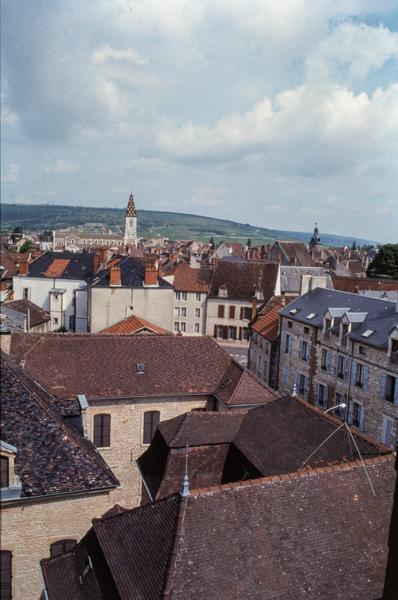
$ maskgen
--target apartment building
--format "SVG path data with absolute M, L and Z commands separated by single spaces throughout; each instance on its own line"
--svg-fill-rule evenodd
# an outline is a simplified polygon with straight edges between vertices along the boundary
M 206 334 L 221 342 L 249 344 L 249 323 L 255 317 L 257 308 L 269 300 L 272 296 L 280 294 L 279 268 L 277 264 L 251 261 L 251 262 L 222 260 L 215 269 L 212 277 L 207 304 Z
M 206 329 L 207 298 L 212 272 L 210 269 L 202 268 L 191 268 L 186 263 L 182 263 L 178 266 L 174 276 L 173 284 L 174 286 L 174 311 L 173 332 L 185 335 L 205 335 Z
M 347 406 L 334 409 L 334 415 L 346 420 L 352 425 L 392 448 L 397 437 L 398 399 L 398 312 L 396 303 L 349 293 L 317 288 L 292 302 L 280 311 L 281 323 L 281 344 L 279 370 L 279 391 L 283 393 L 291 392 L 295 386 L 296 392 L 310 402 L 324 409 L 343 404 Z
M 250 327 L 251 331 L 248 363 L 250 370 L 268 385 L 273 388 L 277 388 L 278 361 L 279 357 L 280 322 L 279 311 L 284 308 L 285 304 L 281 302 L 281 298 L 272 298 L 265 306 L 255 321 Z

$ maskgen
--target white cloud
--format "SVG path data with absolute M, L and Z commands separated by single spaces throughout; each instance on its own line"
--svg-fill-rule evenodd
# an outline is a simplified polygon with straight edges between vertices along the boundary
M 2 183 L 16 183 L 19 179 L 20 169 L 20 165 L 16 163 L 10 163 L 4 175 L 1 176 L 1 179 Z
M 57 159 L 52 163 L 46 166 L 44 170 L 45 174 L 58 175 L 71 174 L 75 173 L 78 169 L 78 165 L 76 163 L 63 159 Z

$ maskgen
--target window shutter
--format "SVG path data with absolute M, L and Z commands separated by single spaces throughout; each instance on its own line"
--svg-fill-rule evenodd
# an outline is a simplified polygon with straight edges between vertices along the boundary
M 394 404 L 397 405 L 398 405 L 398 377 L 395 377 L 394 392 Z
M 348 382 L 349 376 L 349 360 L 346 356 L 344 359 L 344 381 L 347 382 Z
M 100 447 L 102 439 L 101 438 L 101 418 L 100 420 L 101 415 L 95 415 L 94 418 L 94 434 L 93 438 L 94 444 L 96 447 Z
M 297 393 L 299 393 L 300 374 L 299 372 L 296 373 L 296 377 L 295 381 L 297 389 Z
M 363 368 L 363 389 L 366 390 L 368 386 L 369 371 L 369 367 L 366 365 L 364 365 Z
M 11 551 L 2 550 L 0 553 L 0 596 L 1 600 L 11 600 L 12 596 L 12 555 Z
M 329 373 L 331 373 L 332 365 L 332 361 L 333 357 L 331 353 L 332 352 L 327 352 L 326 363 L 326 371 Z
M 160 411 L 148 411 L 144 413 L 144 426 L 143 439 L 143 443 L 147 444 L 151 443 L 153 437 L 158 426 L 160 419 Z
M 217 325 L 214 325 L 214 338 L 217 338 Z
M 304 397 L 307 398 L 308 388 L 308 378 L 309 377 L 305 376 L 304 381 Z
M 363 406 L 360 407 L 359 425 L 359 429 L 360 431 L 364 431 L 364 426 L 365 410 Z
M 306 353 L 306 361 L 308 361 L 310 357 L 311 345 L 310 343 L 307 344 Z
M 328 405 L 329 397 L 329 386 L 327 385 L 325 385 L 325 398 L 324 398 L 326 405 Z
M 315 403 L 319 403 L 319 396 L 320 384 L 317 382 L 315 386 L 314 395 L 314 399 Z
M 354 384 L 355 384 L 356 378 L 356 370 L 357 366 L 356 362 L 353 362 L 352 364 L 351 379 L 351 383 Z
M 234 307 L 233 305 L 229 307 L 229 318 L 231 319 L 235 319 L 235 305 Z
M 106 447 L 110 446 L 110 415 L 108 414 L 104 414 L 106 415 L 102 415 L 103 419 L 103 423 L 102 424 L 103 430 L 102 434 L 103 440 L 102 444 L 105 448 Z
M 283 380 L 284 384 L 287 384 L 289 380 L 289 369 L 288 367 L 284 367 L 283 372 Z
M 380 383 L 380 395 L 383 400 L 385 397 L 386 387 L 387 375 L 386 373 L 382 373 Z
M 304 341 L 300 340 L 299 345 L 299 354 L 300 358 L 302 358 L 303 346 L 303 342 Z
M 349 401 L 348 406 L 348 423 L 351 424 L 352 424 L 353 414 L 353 401 Z

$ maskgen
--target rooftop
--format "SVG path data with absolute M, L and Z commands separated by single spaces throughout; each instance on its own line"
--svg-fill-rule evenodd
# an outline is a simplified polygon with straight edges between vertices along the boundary
M 68 252 L 57 252 L 47 251 L 29 264 L 28 277 L 39 277 L 78 280 L 86 280 L 92 277 L 94 272 L 94 255 L 87 252 L 78 253 Z
M 93 287 L 108 287 L 110 283 L 110 268 L 117 265 L 120 269 L 121 275 L 121 287 L 136 288 L 141 288 L 144 286 L 145 272 L 145 263 L 150 259 L 143 259 L 135 258 L 130 256 L 126 257 L 115 255 L 107 264 L 105 269 L 98 272 L 96 278 L 93 283 Z M 170 288 L 172 287 L 170 283 L 158 276 L 158 286 L 161 288 Z
M 106 334 L 152 334 L 172 334 L 169 331 L 149 322 L 142 318 L 132 314 L 131 316 L 101 331 L 101 333 Z
M 261 292 L 265 301 L 267 300 L 274 294 L 275 290 L 278 272 L 278 265 L 273 263 L 268 263 L 252 261 L 248 262 L 239 262 L 221 261 L 215 269 L 212 278 L 209 297 L 218 297 L 218 292 L 220 287 L 226 288 L 228 298 L 243 300 L 251 300 L 257 291 Z
M 176 291 L 199 292 L 208 293 L 212 272 L 210 269 L 202 269 L 204 268 L 197 269 L 191 268 L 185 263 L 180 263 L 175 273 L 173 285 Z

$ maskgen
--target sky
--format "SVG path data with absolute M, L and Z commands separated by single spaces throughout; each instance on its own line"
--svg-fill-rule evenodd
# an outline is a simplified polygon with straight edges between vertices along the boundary
M 309 231 L 317 220 L 321 231 L 387 242 L 398 242 L 398 0 L 147 0 L 2 0 L 2 93 L 1 196 L 3 202 L 124 207 L 132 190 L 138 208 L 208 215 L 270 228 Z

